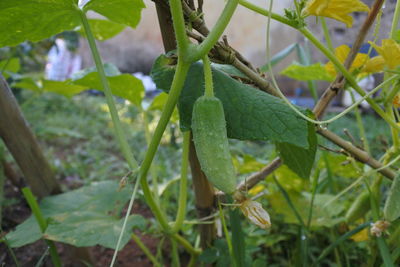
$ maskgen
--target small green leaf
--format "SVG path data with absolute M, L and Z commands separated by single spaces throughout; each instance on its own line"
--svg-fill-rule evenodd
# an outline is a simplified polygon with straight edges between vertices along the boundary
M 384 210 L 384 214 L 385 218 L 389 221 L 393 221 L 400 217 L 400 175 L 397 175 L 392 182 L 392 185 L 390 189 L 388 197 L 385 203 Z
M 14 46 L 27 40 L 35 42 L 52 36 L 66 30 L 71 30 L 80 24 L 80 18 L 76 8 L 77 0 L 25 0 L 7 1 L 0 1 L 0 33 L 0 47 L 7 46 Z
M 96 39 L 102 41 L 109 39 L 117 35 L 122 32 L 125 28 L 125 26 L 108 20 L 96 19 L 89 19 L 89 24 L 93 34 Z M 84 36 L 86 36 L 84 31 L 82 27 L 78 31 Z
M 0 61 L 0 72 L 6 79 L 13 75 L 11 74 L 17 73 L 20 69 L 20 62 L 19 58 L 11 58 L 6 60 Z
M 149 111 L 156 110 L 162 111 L 164 107 L 168 97 L 168 94 L 167 94 L 163 92 L 161 93 L 155 97 L 148 108 Z M 177 123 L 179 120 L 179 116 L 177 108 L 175 107 L 173 112 L 171 116 L 171 121 L 175 123 Z
M 14 88 L 18 88 L 31 90 L 35 92 L 41 92 L 42 89 L 39 86 L 32 78 L 25 78 L 16 83 L 13 83 L 12 86 Z
M 228 137 L 243 140 L 269 140 L 279 142 L 285 142 L 305 148 L 308 148 L 307 133 L 307 122 L 298 116 L 281 100 L 275 97 L 265 93 L 251 86 L 242 83 L 230 77 L 223 72 L 213 69 L 213 75 L 214 87 L 216 96 L 222 101 L 224 109 L 227 128 Z M 183 89 L 179 101 L 178 106 L 180 118 L 180 125 L 183 131 L 189 130 L 191 126 L 191 120 L 193 105 L 197 98 L 203 95 L 204 89 L 203 67 L 201 63 L 196 63 L 191 66 Z M 156 61 L 151 74 L 158 88 L 168 92 L 171 84 L 175 69 L 172 59 L 165 56 L 161 56 Z
M 314 163 L 317 149 L 317 139 L 314 125 L 308 122 L 308 140 L 309 146 L 307 149 L 290 144 L 286 143 L 277 143 L 276 146 L 283 161 L 289 168 L 302 178 L 308 179 Z
M 234 165 L 236 170 L 241 174 L 249 173 L 258 171 L 265 166 L 265 164 L 258 161 L 255 158 L 248 154 L 245 154 L 240 162 L 238 158 L 234 158 L 233 161 Z
M 84 11 L 92 10 L 108 18 L 109 20 L 135 28 L 140 21 L 141 17 L 141 10 L 146 7 L 142 0 L 90 0 L 84 7 Z
M 300 80 L 300 81 L 319 80 L 331 81 L 333 78 L 326 70 L 324 66 L 320 63 L 316 63 L 308 66 L 297 64 L 299 63 L 294 63 L 286 68 L 280 74 L 285 75 L 293 79 Z
M 75 95 L 80 93 L 88 88 L 84 86 L 82 86 L 71 84 L 69 80 L 65 81 L 61 81 L 43 80 L 42 91 L 47 92 L 51 92 L 63 95 L 67 97 L 71 97 Z
M 269 67 L 270 64 L 271 64 L 272 67 L 280 62 L 290 54 L 298 45 L 297 42 L 286 47 L 277 53 L 271 58 L 270 62 L 271 63 L 268 62 L 262 66 L 260 67 L 260 71 L 263 72 L 264 72 L 268 71 Z
M 141 80 L 129 74 L 122 74 L 118 75 L 119 73 L 118 69 L 110 64 L 105 65 L 107 78 L 113 94 L 122 98 L 129 100 L 133 104 L 139 107 L 144 96 L 144 87 Z M 87 87 L 98 90 L 103 91 L 103 87 L 98 74 L 95 68 L 90 68 L 85 70 L 84 70 L 73 76 L 72 81 L 73 84 Z
M 331 153 L 327 153 L 329 154 L 326 154 L 328 162 L 332 172 L 335 176 L 337 176 L 345 178 L 359 178 L 361 174 L 360 173 L 359 169 L 363 169 L 362 168 L 362 164 L 358 162 L 353 162 L 355 163 L 349 162 L 349 161 L 347 157 L 343 155 L 336 155 Z M 326 168 L 326 161 L 322 160 L 318 162 L 318 168 L 322 169 Z M 357 164 L 359 168 L 358 170 L 357 168 Z

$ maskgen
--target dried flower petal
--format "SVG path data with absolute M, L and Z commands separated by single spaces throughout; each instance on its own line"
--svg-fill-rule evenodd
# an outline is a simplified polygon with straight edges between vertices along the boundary
M 390 223 L 387 221 L 380 220 L 374 223 L 373 223 L 370 231 L 371 235 L 378 237 L 380 237 L 385 230 L 390 226 Z
M 263 229 L 269 228 L 271 226 L 270 217 L 267 211 L 263 209 L 261 204 L 255 201 L 253 201 L 249 199 L 248 199 L 240 203 L 240 208 L 244 215 L 254 224 L 258 226 Z

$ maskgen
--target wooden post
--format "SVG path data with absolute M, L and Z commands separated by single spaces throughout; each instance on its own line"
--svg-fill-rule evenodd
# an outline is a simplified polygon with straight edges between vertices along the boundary
M 13 95 L 5 79 L 0 74 L 0 136 L 20 168 L 24 176 L 26 182 L 30 187 L 33 193 L 38 197 L 43 197 L 55 193 L 61 192 L 60 188 L 48 163 L 45 158 L 39 145 L 36 139 L 25 120 L 16 100 Z

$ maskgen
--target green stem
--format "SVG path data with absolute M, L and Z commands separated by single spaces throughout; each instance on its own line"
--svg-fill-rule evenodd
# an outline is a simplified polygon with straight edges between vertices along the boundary
M 209 52 L 212 48 L 218 41 L 231 19 L 231 18 L 239 3 L 239 0 L 228 0 L 228 3 L 226 4 L 224 9 L 218 20 L 209 33 L 205 40 L 197 47 L 195 51 L 189 55 L 188 61 L 193 62 L 197 61 Z
M 146 179 L 148 171 L 151 165 L 161 139 L 172 113 L 184 84 L 185 79 L 190 65 L 187 63 L 185 63 L 178 59 L 178 63 L 169 94 L 168 98 L 163 110 L 159 121 L 157 125 L 152 139 L 149 145 L 147 150 L 139 172 L 140 174 L 140 181 L 143 192 L 147 203 L 153 212 L 157 220 L 160 224 L 164 230 L 168 232 L 170 228 L 164 214 L 157 205 L 153 197 Z
M 177 242 L 175 240 L 171 239 L 170 242 L 171 240 L 172 248 L 172 267 L 180 267 L 180 262 L 178 250 L 177 246 Z
M 323 30 L 324 35 L 328 48 L 333 52 L 334 50 L 330 36 L 328 28 L 324 17 L 321 17 L 319 18 L 321 22 L 321 26 Z
M 205 79 L 205 96 L 209 97 L 213 97 L 214 95 L 213 85 L 212 74 L 211 64 L 209 59 L 207 55 L 204 55 L 203 58 L 204 77 Z
M 187 192 L 187 181 L 188 171 L 189 153 L 190 135 L 190 131 L 187 131 L 183 133 L 183 141 L 182 164 L 181 169 L 180 186 L 179 199 L 178 210 L 176 220 L 174 226 L 172 227 L 172 231 L 175 232 L 179 231 L 184 221 L 186 212 Z
M 153 192 L 155 199 L 155 200 L 159 205 L 159 197 L 158 180 L 158 176 L 157 171 L 154 164 L 152 164 L 150 168 L 150 170 L 152 181 Z M 151 136 L 149 124 L 147 111 L 140 107 L 143 118 L 143 122 L 145 133 L 146 144 L 148 147 L 151 141 Z
M 267 11 L 267 10 L 260 7 L 251 3 L 246 0 L 239 0 L 239 4 L 255 12 L 268 17 L 269 15 L 273 19 L 289 26 L 293 28 L 297 29 L 296 23 L 282 16 L 272 12 Z
M 112 92 L 107 79 L 101 58 L 96 45 L 94 37 L 85 14 L 83 11 L 79 10 L 79 13 L 81 18 L 81 22 L 85 31 L 89 45 L 96 67 L 101 83 L 103 87 L 110 113 L 113 123 L 115 130 L 116 137 L 118 141 L 123 154 L 128 163 L 129 167 L 133 170 L 138 168 L 138 164 L 133 155 L 131 151 L 128 143 L 124 133 L 122 127 L 113 97 Z
M 131 237 L 139 247 L 145 254 L 149 260 L 153 263 L 154 266 L 162 266 L 157 260 L 155 257 L 147 247 L 141 240 L 138 236 L 133 233 L 132 233 Z
M 361 137 L 363 144 L 363 149 L 368 153 L 370 153 L 369 144 L 368 140 L 366 136 L 365 128 L 362 119 L 361 114 L 357 105 L 354 109 L 355 114 L 358 128 L 359 128 L 360 137 Z M 356 101 L 354 95 L 354 93 L 350 90 L 349 90 L 352 100 L 353 104 Z
M 394 39 L 399 21 L 400 17 L 400 1 L 397 1 L 393 17 L 391 28 L 390 35 L 390 39 Z
M 189 42 L 189 41 L 186 34 L 185 22 L 184 20 L 182 7 L 181 0 L 170 0 L 170 8 L 173 21 L 176 42 L 177 46 L 178 56 L 182 60 L 186 54 L 188 48 Z
M 25 187 L 26 188 L 22 188 L 22 192 L 28 204 L 29 205 L 42 233 L 46 232 L 47 224 L 46 220 L 44 217 L 39 207 L 38 203 L 29 188 Z M 49 240 L 45 240 L 49 247 L 49 249 L 51 257 L 53 264 L 57 267 L 61 267 L 61 261 L 58 254 L 57 250 L 53 241 Z

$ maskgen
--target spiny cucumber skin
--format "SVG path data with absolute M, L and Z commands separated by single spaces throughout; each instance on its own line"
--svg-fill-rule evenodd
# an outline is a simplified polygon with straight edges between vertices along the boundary
M 230 194 L 234 192 L 236 188 L 236 176 L 229 149 L 229 145 L 227 135 L 226 124 L 223 107 L 221 101 L 215 97 L 202 96 L 196 100 L 193 108 L 192 123 L 192 132 L 197 155 L 202 169 L 211 183 L 218 189 L 228 194 Z
M 385 203 L 384 210 L 384 215 L 385 219 L 389 221 L 393 221 L 397 219 L 400 215 L 400 175 L 397 175 L 394 179 L 392 183 L 391 189 L 390 189 L 388 197 Z

